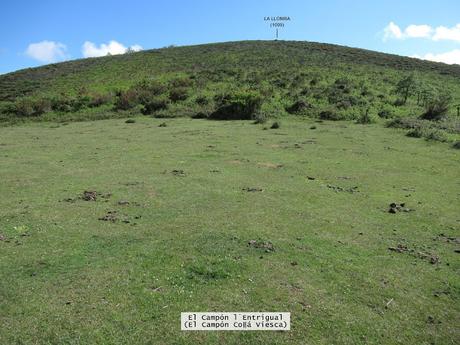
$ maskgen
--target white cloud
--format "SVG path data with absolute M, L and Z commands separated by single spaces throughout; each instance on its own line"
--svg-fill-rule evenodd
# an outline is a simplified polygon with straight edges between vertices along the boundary
M 50 63 L 67 59 L 69 57 L 66 53 L 67 49 L 65 45 L 59 42 L 49 41 L 46 40 L 36 43 L 29 44 L 29 45 L 25 53 L 30 57 L 42 62 L 46 63 Z
M 400 39 L 401 39 L 403 35 L 399 26 L 392 22 L 390 22 L 384 29 L 384 38 L 383 36 L 384 41 L 391 38 Z
M 429 25 L 414 25 L 414 24 L 407 26 L 403 31 L 399 26 L 393 22 L 390 22 L 383 30 L 383 41 L 390 39 L 424 38 L 429 39 L 434 41 L 445 40 L 449 40 L 453 41 L 460 42 L 460 23 L 451 28 L 441 26 L 434 28 Z
M 88 41 L 84 42 L 82 49 L 82 53 L 85 58 L 90 57 L 94 57 L 105 56 L 109 54 L 112 55 L 122 54 L 126 53 L 129 48 L 135 51 L 139 51 L 143 49 L 140 45 L 134 45 L 130 47 L 126 47 L 122 44 L 112 39 L 108 44 L 102 44 L 98 46 L 92 42 Z
M 434 30 L 428 25 L 409 25 L 404 31 L 404 36 L 410 38 L 429 38 Z
M 455 26 L 451 28 L 449 28 L 442 26 L 437 27 L 433 36 L 432 39 L 436 41 L 441 40 L 451 40 L 455 41 L 460 42 L 460 23 Z
M 427 60 L 438 62 L 442 62 L 448 64 L 459 64 L 460 66 L 460 49 L 455 49 L 455 50 L 443 53 L 436 54 L 430 53 L 426 54 L 422 56 L 416 55 L 410 56 L 412 57 Z

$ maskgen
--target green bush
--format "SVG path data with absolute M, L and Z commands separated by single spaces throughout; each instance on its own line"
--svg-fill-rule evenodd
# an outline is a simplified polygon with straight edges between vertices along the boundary
M 369 109 L 366 110 L 366 111 L 361 114 L 358 118 L 356 122 L 359 124 L 369 124 L 377 122 L 375 116 L 372 115 Z
M 449 109 L 449 105 L 452 98 L 450 94 L 444 93 L 439 93 L 434 96 L 426 102 L 425 107 L 425 112 L 422 116 L 423 119 L 432 120 L 437 120 L 441 119 L 445 115 L 446 115 Z
M 307 110 L 312 108 L 311 104 L 310 104 L 304 100 L 301 99 L 296 101 L 292 104 L 286 108 L 286 111 L 291 114 L 301 114 L 306 112 Z
M 139 102 L 139 95 L 137 91 L 133 89 L 129 89 L 125 91 L 120 91 L 117 93 L 117 97 L 115 103 L 115 110 L 128 110 L 134 108 Z
M 169 92 L 169 99 L 173 102 L 183 101 L 187 99 L 188 97 L 188 92 L 187 88 L 183 87 L 176 87 Z
M 143 102 L 143 109 L 140 111 L 145 115 L 149 115 L 159 111 L 167 109 L 168 105 L 167 99 L 158 97 L 145 102 Z
M 216 109 L 210 116 L 211 119 L 224 120 L 248 120 L 253 119 L 256 114 L 260 109 L 262 104 L 262 98 L 257 92 L 251 91 L 238 91 L 215 96 Z
M 281 127 L 281 123 L 278 121 L 275 122 L 274 121 L 270 128 L 273 129 L 279 129 Z
M 319 118 L 322 120 L 330 120 L 334 121 L 343 120 L 344 118 L 344 116 L 338 112 L 337 111 L 337 110 L 333 108 L 329 108 L 324 110 L 319 113 Z
M 201 106 L 209 104 L 209 99 L 205 96 L 199 96 L 195 99 L 195 103 Z
M 37 117 L 42 115 L 46 112 L 51 110 L 51 102 L 47 99 L 37 99 L 23 98 L 16 101 L 14 107 L 14 112 L 17 116 L 22 117 Z

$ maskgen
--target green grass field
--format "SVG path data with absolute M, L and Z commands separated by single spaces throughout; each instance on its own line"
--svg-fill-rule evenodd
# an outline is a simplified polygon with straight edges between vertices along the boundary
M 460 282 L 459 278 L 460 196 L 459 152 L 447 144 L 406 137 L 398 129 L 383 129 L 380 124 L 360 125 L 349 122 L 327 122 L 286 117 L 278 129 L 265 129 L 248 121 L 218 121 L 183 119 L 166 120 L 167 127 L 158 127 L 165 119 L 138 117 L 133 124 L 121 119 L 64 124 L 34 123 L 0 129 L 0 344 L 458 344 L 460 340 Z M 180 332 L 180 313 L 186 311 L 291 311 L 291 332 Z M 388 213 L 391 202 L 405 203 L 404 210 Z M 97 191 L 96 200 L 82 200 L 83 191 Z M 247 244 L 254 239 L 261 247 L 273 245 L 274 251 Z

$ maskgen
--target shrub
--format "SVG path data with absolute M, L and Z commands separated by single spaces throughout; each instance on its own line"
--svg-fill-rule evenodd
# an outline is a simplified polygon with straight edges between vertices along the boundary
M 130 124 L 137 122 L 133 119 L 129 119 L 125 121 L 125 123 Z
M 322 120 L 334 120 L 332 121 L 342 120 L 344 117 L 340 114 L 334 109 L 330 108 L 332 109 L 327 109 L 323 111 L 320 112 L 319 117 Z
M 158 97 L 145 102 L 143 102 L 143 109 L 140 111 L 145 115 L 147 115 L 152 114 L 158 111 L 167 109 L 168 105 L 168 103 L 166 99 Z
M 253 91 L 238 91 L 219 95 L 215 98 L 216 104 L 216 110 L 209 117 L 213 119 L 224 120 L 248 120 L 254 118 L 255 114 L 260 110 L 262 103 L 261 95 Z
M 117 97 L 115 104 L 115 110 L 128 110 L 133 108 L 138 104 L 139 100 L 138 93 L 136 90 L 132 89 L 127 89 L 129 90 L 118 92 Z
M 256 113 L 254 117 L 254 124 L 263 124 L 267 122 L 268 118 L 266 114 L 264 113 Z
M 281 127 L 281 123 L 278 121 L 275 122 L 274 121 L 270 128 L 273 129 L 279 129 Z
M 43 99 L 38 99 L 33 102 L 33 106 L 34 116 L 39 116 L 51 110 L 51 102 L 47 99 L 41 98 Z
M 421 138 L 427 135 L 427 132 L 425 128 L 421 127 L 417 127 L 407 132 L 406 136 L 411 137 L 417 138 Z
M 389 119 L 394 117 L 394 114 L 392 110 L 388 108 L 382 108 L 378 113 L 378 115 L 380 118 Z
M 27 98 L 23 98 L 15 102 L 14 108 L 14 112 L 17 116 L 24 117 L 33 117 L 40 116 L 46 112 L 51 110 L 51 104 L 49 100 L 45 99 L 37 99 L 35 100 Z
M 188 92 L 186 88 L 184 87 L 177 87 L 170 91 L 169 95 L 169 99 L 173 102 L 182 101 L 186 100 L 188 97 Z
M 291 114 L 296 114 L 303 113 L 307 110 L 311 108 L 311 105 L 307 102 L 304 100 L 297 100 L 291 105 L 287 107 L 286 106 L 286 111 Z
M 105 94 L 101 94 L 97 93 L 92 95 L 90 100 L 88 104 L 89 107 L 98 107 L 105 104 L 110 103 L 112 100 L 112 95 L 109 93 Z
M 375 117 L 370 113 L 369 109 L 368 108 L 365 112 L 360 115 L 356 122 L 359 124 L 368 124 L 375 123 L 376 121 Z
M 460 149 L 460 141 L 457 141 L 451 146 L 455 149 Z
M 195 103 L 202 106 L 205 105 L 207 105 L 209 103 L 209 99 L 205 96 L 199 96 L 195 99 Z
M 19 99 L 19 100 L 15 102 L 15 111 L 16 115 L 23 117 L 29 117 L 34 115 L 33 104 L 31 100 L 29 99 Z
M 447 142 L 448 140 L 447 136 L 446 135 L 443 131 L 435 129 L 432 129 L 428 131 L 426 135 L 426 139 L 429 140 L 443 142 Z
M 426 102 L 425 108 L 425 112 L 422 116 L 423 119 L 432 120 L 440 120 L 443 116 L 447 114 L 451 100 L 452 98 L 450 94 L 443 93 L 436 95 L 432 98 Z

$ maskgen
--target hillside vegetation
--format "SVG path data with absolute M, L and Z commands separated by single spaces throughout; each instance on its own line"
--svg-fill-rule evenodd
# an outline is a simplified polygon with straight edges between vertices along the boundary
M 140 113 L 157 117 L 189 117 L 224 119 L 255 119 L 261 123 L 270 117 L 281 117 L 288 114 L 332 120 L 356 120 L 361 123 L 369 123 L 384 119 L 395 119 L 390 125 L 412 129 L 409 135 L 431 137 L 443 141 L 458 139 L 459 128 L 458 115 L 460 103 L 460 66 L 437 63 L 358 49 L 319 43 L 278 41 L 243 41 L 151 50 L 122 55 L 78 60 L 18 71 L 0 77 L 0 120 L 5 123 L 17 122 L 25 119 L 63 121 L 97 119 L 132 116 Z

